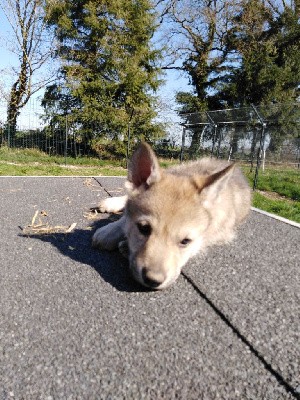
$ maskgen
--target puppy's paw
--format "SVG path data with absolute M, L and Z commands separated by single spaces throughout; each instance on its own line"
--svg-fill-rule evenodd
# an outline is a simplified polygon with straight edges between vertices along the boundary
M 118 242 L 115 238 L 111 227 L 111 223 L 101 228 L 97 229 L 93 236 L 92 241 L 92 247 L 95 248 L 112 251 L 118 247 Z
M 124 258 L 129 258 L 129 254 L 130 254 L 127 240 L 124 240 L 120 242 L 119 241 L 118 248 L 120 252 Z
M 127 200 L 127 196 L 122 196 L 120 197 L 111 197 L 104 199 L 100 202 L 98 207 L 101 213 L 116 213 L 122 211 L 124 208 Z
M 97 229 L 93 236 L 92 241 L 92 247 L 97 248 L 104 249 L 109 251 L 117 249 L 119 242 L 125 239 L 125 236 L 123 230 L 124 225 L 125 221 L 125 217 L 123 215 L 120 219 L 105 226 L 101 228 Z

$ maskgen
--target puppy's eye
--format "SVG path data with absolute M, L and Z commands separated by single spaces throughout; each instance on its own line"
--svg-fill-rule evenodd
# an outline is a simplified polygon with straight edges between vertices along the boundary
M 184 238 L 180 243 L 180 247 L 185 247 L 189 245 L 192 241 L 192 240 L 188 238 Z
M 137 227 L 140 233 L 144 236 L 150 236 L 151 232 L 152 232 L 152 228 L 151 228 L 150 224 L 143 222 L 138 222 L 137 225 Z

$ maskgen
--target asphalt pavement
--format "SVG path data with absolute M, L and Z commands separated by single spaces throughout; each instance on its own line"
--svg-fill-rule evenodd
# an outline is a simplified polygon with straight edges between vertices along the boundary
M 165 291 L 148 291 L 133 281 L 129 274 L 126 260 L 116 252 L 97 251 L 91 248 L 91 238 L 95 229 L 111 220 L 109 214 L 95 215 L 89 211 L 101 198 L 122 194 L 124 179 L 103 177 L 92 178 L 16 177 L 0 177 L 0 299 L 0 400 L 13 399 L 114 399 L 281 400 L 300 399 L 300 228 L 252 211 L 248 220 L 240 229 L 237 239 L 229 245 L 211 248 L 206 254 L 197 256 L 189 262 L 174 285 Z

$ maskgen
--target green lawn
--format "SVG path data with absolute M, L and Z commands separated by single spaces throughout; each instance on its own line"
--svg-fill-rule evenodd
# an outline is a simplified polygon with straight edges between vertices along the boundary
M 29 165 L 31 164 L 18 165 L 4 164 L 0 162 L 0 175 L 19 176 L 84 176 L 125 176 L 127 173 L 126 169 L 119 167 L 110 166 L 104 167 L 86 167 L 55 165 Z
M 125 160 L 121 161 L 102 160 L 95 158 L 88 157 L 70 158 L 72 157 L 51 156 L 36 149 L 9 149 L 5 147 L 0 147 L 0 175 L 21 176 L 19 175 L 36 176 L 92 176 L 105 175 L 109 176 L 118 175 L 126 175 Z
M 127 172 L 125 167 L 126 160 L 119 161 L 103 160 L 95 158 L 82 157 L 75 159 L 70 157 L 66 158 L 57 156 L 53 157 L 35 149 L 9 149 L 5 147 L 0 147 L 0 175 L 19 176 L 27 175 L 34 176 L 126 176 Z M 257 191 L 253 196 L 253 206 L 295 221 L 300 223 L 300 170 L 296 169 L 289 169 L 269 168 L 264 171 L 259 172 Z M 250 173 L 249 167 L 243 166 L 242 168 L 249 181 L 251 188 L 253 184 L 254 172 Z M 166 160 L 160 160 L 161 165 L 164 167 L 174 163 L 174 161 Z
M 260 171 L 258 181 L 257 189 L 271 192 L 275 192 L 282 196 L 293 200 L 300 201 L 300 169 L 284 169 L 280 170 L 276 168 L 271 169 L 269 168 L 264 171 Z
M 300 170 L 296 169 L 289 169 L 285 168 L 281 169 L 275 168 L 269 168 L 264 171 L 260 170 L 258 176 L 257 187 L 258 191 L 253 194 L 253 206 L 269 212 L 300 223 Z M 243 170 L 251 185 L 253 185 L 254 172 L 250 173 L 249 171 L 249 167 L 243 167 Z
M 255 192 L 253 198 L 253 206 L 255 207 L 269 212 L 280 216 L 300 223 L 300 202 L 298 201 L 292 202 L 288 202 L 284 200 L 276 200 L 270 199 L 260 193 Z

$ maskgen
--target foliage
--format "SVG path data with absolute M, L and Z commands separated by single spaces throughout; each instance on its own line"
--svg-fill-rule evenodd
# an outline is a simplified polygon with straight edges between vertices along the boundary
M 174 55 L 174 45 L 177 50 L 177 58 L 169 68 L 175 68 L 184 71 L 189 77 L 193 92 L 179 92 L 176 97 L 180 113 L 195 112 L 233 107 L 241 107 L 253 104 L 263 106 L 262 113 L 267 123 L 267 133 L 270 137 L 269 149 L 276 152 L 280 147 L 287 136 L 292 137 L 299 135 L 299 107 L 293 107 L 299 99 L 300 65 L 300 42 L 299 1 L 269 0 L 236 0 L 225 2 L 217 0 L 213 2 L 206 0 L 170 1 L 166 0 L 164 12 L 169 16 L 165 18 L 172 27 L 170 31 L 179 35 L 178 44 L 174 40 L 172 50 Z M 199 128 L 192 128 L 192 141 L 197 144 L 201 135 Z M 236 139 L 239 134 L 238 129 L 234 127 Z M 185 122 L 192 123 L 188 114 Z M 276 105 L 268 110 L 268 106 L 272 103 Z
M 92 140 L 91 145 L 91 147 L 98 156 L 102 159 L 107 159 L 111 160 L 116 159 L 124 159 L 126 156 L 126 146 L 124 142 L 122 141 L 116 140 L 112 141 L 107 139 L 99 138 L 101 139 L 96 139 Z
M 236 54 L 239 61 L 233 69 L 231 74 L 227 75 L 228 85 L 224 87 L 225 97 L 230 105 L 259 104 L 273 102 L 294 102 L 298 95 L 298 87 L 300 76 L 300 62 L 299 58 L 300 44 L 300 27 L 298 21 L 298 10 L 296 2 L 288 5 L 288 2 L 282 2 L 281 6 L 277 6 L 274 0 L 267 2 L 260 0 L 243 1 L 241 10 L 235 18 L 233 26 L 227 37 L 227 44 L 228 50 Z
M 193 89 L 193 93 L 178 93 L 177 98 L 178 102 L 181 106 L 180 111 L 201 111 L 209 109 L 215 109 L 219 107 L 218 99 L 215 95 L 216 89 L 216 85 L 223 74 L 227 69 L 227 49 L 224 45 L 224 38 L 227 31 L 231 29 L 233 18 L 237 11 L 237 1 L 229 0 L 225 2 L 222 0 L 187 0 L 183 2 L 179 0 L 164 0 L 161 12 L 163 16 L 164 24 L 168 26 L 165 36 L 167 42 L 166 47 L 170 50 L 167 58 L 168 63 L 165 69 L 177 69 L 185 72 L 189 78 L 190 84 Z
M 252 104 L 260 104 L 272 102 L 290 102 L 295 100 L 299 94 L 300 64 L 299 52 L 300 48 L 299 2 L 290 1 L 236 0 L 225 2 L 217 0 L 213 2 L 206 0 L 189 0 L 183 3 L 178 0 L 166 0 L 164 12 L 166 23 L 169 23 L 171 35 L 167 38 L 171 42 L 173 53 L 177 56 L 167 68 L 179 69 L 187 73 L 190 79 L 190 83 L 193 89 L 193 93 L 178 93 L 177 98 L 184 111 L 195 111 L 228 107 L 235 107 Z M 175 32 L 180 37 L 173 40 Z
M 176 93 L 176 101 L 180 106 L 180 113 L 188 113 L 200 111 L 202 107 L 201 102 L 196 95 L 188 92 L 180 92 L 182 91 Z
M 82 0 L 78 2 L 66 0 L 59 2 L 47 1 L 47 23 L 54 27 L 58 42 L 57 55 L 63 62 L 59 83 L 48 88 L 43 102 L 47 115 L 53 125 L 60 125 L 62 120 L 59 116 L 68 114 L 69 127 L 77 131 L 83 140 L 96 142 L 101 137 L 114 140 L 122 140 L 127 136 L 129 123 L 135 138 L 161 136 L 164 132 L 162 126 L 153 122 L 155 115 L 153 94 L 159 86 L 159 70 L 157 66 L 159 52 L 152 48 L 151 41 L 155 28 L 155 22 L 149 1 L 117 0 L 113 2 L 106 0 Z

